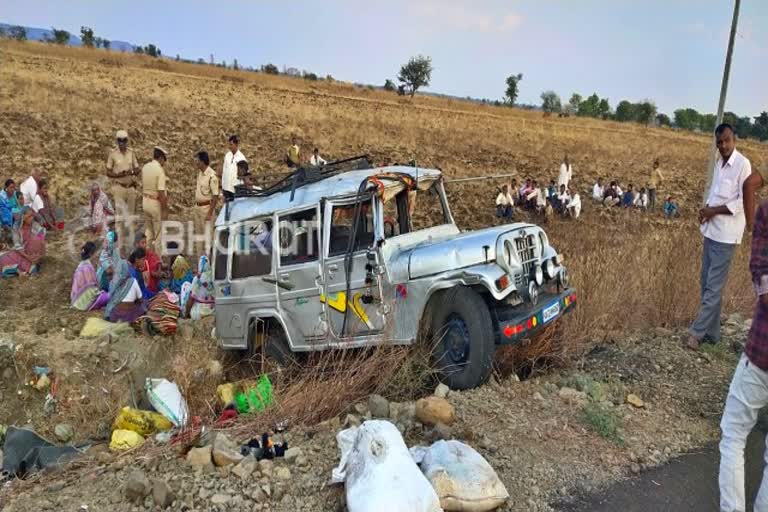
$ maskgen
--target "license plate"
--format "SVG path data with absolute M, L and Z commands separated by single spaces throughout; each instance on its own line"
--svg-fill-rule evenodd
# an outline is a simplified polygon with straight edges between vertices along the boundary
M 546 323 L 559 315 L 560 311 L 560 305 L 558 301 L 550 306 L 544 309 L 542 313 L 542 317 L 543 323 Z

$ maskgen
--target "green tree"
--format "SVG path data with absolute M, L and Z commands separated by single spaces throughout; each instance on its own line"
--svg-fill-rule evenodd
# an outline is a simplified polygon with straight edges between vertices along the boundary
M 81 34 L 81 41 L 84 46 L 90 48 L 97 46 L 95 43 L 95 39 L 93 30 L 89 27 L 81 26 L 80 32 Z
M 614 117 L 616 121 L 625 122 L 636 121 L 637 118 L 635 105 L 627 100 L 623 100 L 617 105 Z
M 519 83 L 523 77 L 523 73 L 519 73 L 516 75 L 511 75 L 507 77 L 506 82 L 506 87 L 507 85 L 505 96 L 507 101 L 510 105 L 514 105 L 519 93 Z
M 606 98 L 602 98 L 598 105 L 598 116 L 602 119 L 607 119 L 610 115 L 611 108 L 610 107 L 609 100 Z
M 319 78 L 316 73 L 305 71 L 302 73 L 302 77 L 307 80 L 312 81 L 317 81 Z
M 240 69 L 239 66 L 237 59 L 235 58 L 233 62 L 233 68 L 234 70 L 238 70 Z
M 101 44 L 104 49 L 109 50 L 111 46 L 111 41 L 103 38 Z
M 703 132 L 708 133 L 713 133 L 715 129 L 717 121 L 717 116 L 714 114 L 705 114 L 700 116 L 698 128 Z
M 578 116 L 585 117 L 598 117 L 599 109 L 600 99 L 596 93 L 593 94 L 581 102 L 576 112 Z
M 768 112 L 764 111 L 760 115 L 754 117 L 753 132 L 753 136 L 761 141 L 768 140 Z
M 754 131 L 754 127 L 749 116 L 743 117 L 738 117 L 734 125 L 737 135 L 742 138 L 756 138 Z
M 262 67 L 262 71 L 267 74 L 275 75 L 279 75 L 279 70 L 277 66 L 271 63 L 269 63 L 263 66 Z
M 395 83 L 391 80 L 390 79 L 386 79 L 383 88 L 387 91 L 392 92 L 396 91 L 396 87 Z
M 663 113 L 660 113 L 656 115 L 656 121 L 657 125 L 662 126 L 671 126 L 671 120 L 668 115 L 667 115 Z
M 9 29 L 9 33 L 10 37 L 18 41 L 24 41 L 27 39 L 27 35 L 26 28 L 19 26 L 14 26 Z
M 433 69 L 432 64 L 431 57 L 419 55 L 418 56 L 410 58 L 408 62 L 401 67 L 398 79 L 403 85 L 407 87 L 412 98 L 419 88 L 429 86 Z
M 144 48 L 141 46 L 136 46 L 134 49 L 134 53 L 140 54 L 144 54 Z
M 152 44 L 148 44 L 144 49 L 145 54 L 156 58 L 161 56 L 162 55 L 160 50 L 156 45 Z
M 52 27 L 53 38 L 50 42 L 60 45 L 68 44 L 71 35 L 69 31 L 56 29 L 55 27 Z
M 728 111 L 729 112 L 724 112 L 722 122 L 727 123 L 734 127 L 734 130 L 738 122 L 738 117 L 735 113 Z
M 560 97 L 552 90 L 548 90 L 543 92 L 540 97 L 542 101 L 542 111 L 549 113 L 558 113 L 562 111 L 562 105 Z
M 6 29 L 4 27 L 0 27 L 0 38 L 5 38 L 7 35 Z
M 637 122 L 647 125 L 652 124 L 655 120 L 657 112 L 657 108 L 654 102 L 646 100 L 638 104 L 637 109 Z
M 577 93 L 573 93 L 569 101 L 569 105 L 571 109 L 574 113 L 578 112 L 579 106 L 580 105 L 582 101 L 582 97 L 581 95 Z
M 673 114 L 675 126 L 682 129 L 693 130 L 700 127 L 701 121 L 701 114 L 693 108 L 687 108 L 675 110 Z

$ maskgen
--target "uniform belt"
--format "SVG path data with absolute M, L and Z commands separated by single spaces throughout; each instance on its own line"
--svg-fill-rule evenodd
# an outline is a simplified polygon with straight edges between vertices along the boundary
M 114 181 L 114 183 L 124 188 L 135 188 L 134 184 L 129 184 L 127 185 L 118 181 Z M 114 180 L 118 180 L 120 178 L 111 178 Z
M 210 199 L 209 201 L 199 201 L 196 203 L 198 207 L 199 206 L 209 206 L 211 203 Z
M 157 193 L 150 193 L 144 192 L 143 195 L 143 197 L 154 200 L 159 200 L 159 197 Z

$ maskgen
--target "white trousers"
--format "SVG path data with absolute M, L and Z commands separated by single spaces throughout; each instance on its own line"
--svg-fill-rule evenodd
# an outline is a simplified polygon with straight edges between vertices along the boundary
M 747 438 L 757 420 L 759 410 L 768 404 L 768 374 L 750 362 L 746 356 L 742 355 L 731 382 L 721 423 L 722 438 L 719 446 L 721 457 L 719 473 L 720 503 L 720 512 L 745 512 L 745 478 L 744 471 L 745 459 L 744 454 Z M 764 474 L 754 506 L 754 512 L 768 512 L 768 480 Z M 768 461 L 768 447 L 764 458 Z

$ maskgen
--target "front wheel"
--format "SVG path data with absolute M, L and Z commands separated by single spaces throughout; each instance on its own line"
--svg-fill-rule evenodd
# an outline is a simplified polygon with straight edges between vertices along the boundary
M 484 383 L 490 376 L 495 348 L 491 317 L 488 307 L 483 299 L 477 292 L 470 288 L 460 286 L 441 293 L 430 306 L 432 316 L 429 342 L 432 344 L 432 359 L 441 381 L 453 389 L 461 390 L 474 388 Z

